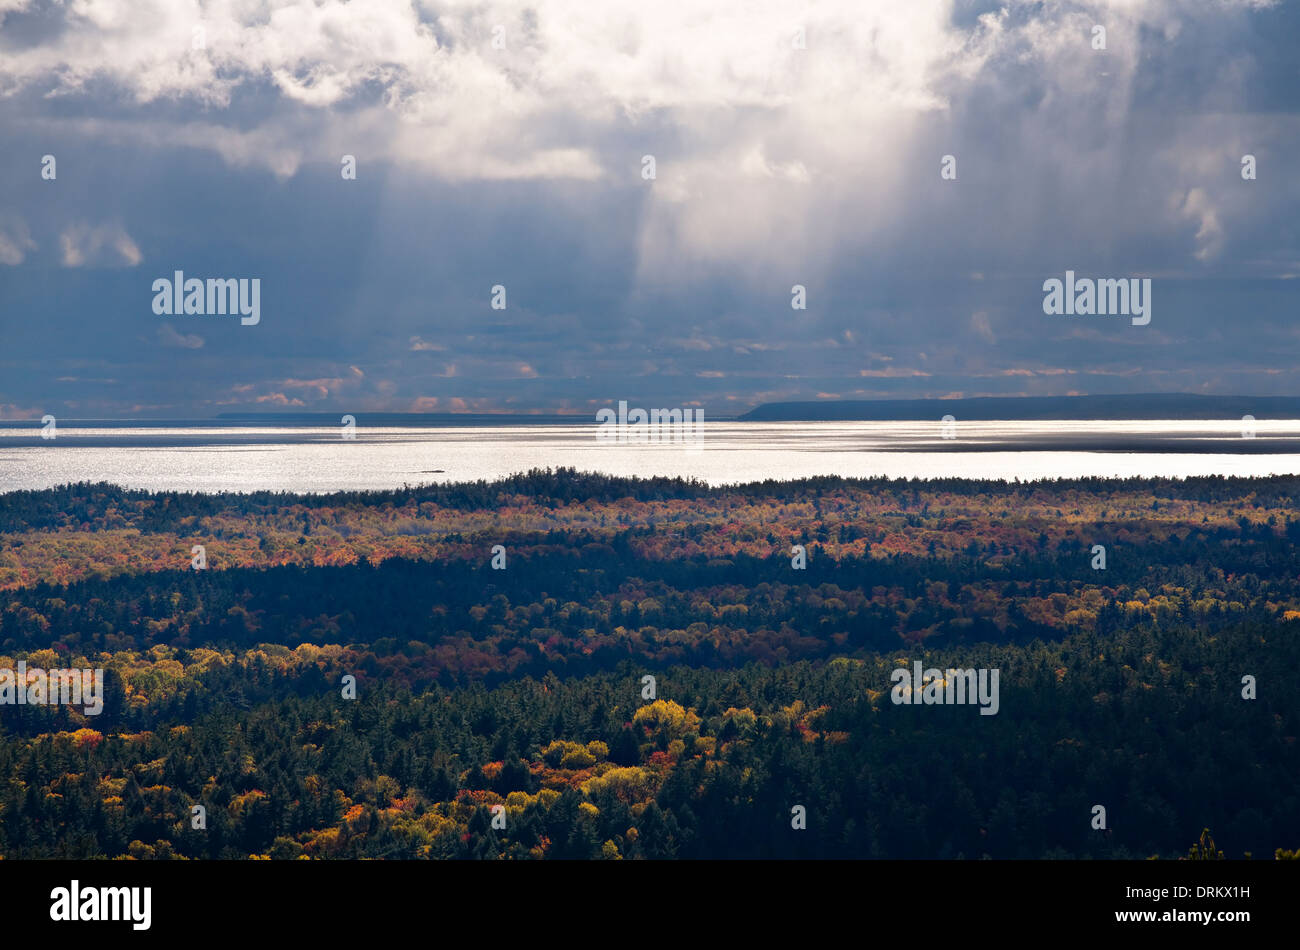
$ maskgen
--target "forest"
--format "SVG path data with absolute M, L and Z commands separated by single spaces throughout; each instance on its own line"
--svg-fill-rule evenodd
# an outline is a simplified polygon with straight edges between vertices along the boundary
M 1207 827 L 1227 858 L 1293 857 L 1300 842 L 1300 682 L 1300 478 L 1078 480 L 1026 483 L 820 479 L 716 487 L 675 479 L 622 479 L 560 469 L 485 482 L 330 495 L 145 493 L 92 483 L 0 495 L 0 668 L 104 668 L 104 710 L 97 716 L 69 706 L 0 705 L 0 855 L 12 858 L 270 859 L 1185 858 Z M 960 706 L 900 705 L 890 699 L 890 672 L 912 665 L 999 670 L 1001 697 L 996 716 Z

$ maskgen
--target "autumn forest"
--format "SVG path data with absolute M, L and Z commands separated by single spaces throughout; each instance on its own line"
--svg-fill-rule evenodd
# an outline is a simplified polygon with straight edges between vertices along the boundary
M 506 480 L 334 495 L 148 493 L 92 484 L 0 495 L 0 668 L 104 668 L 104 709 L 96 716 L 70 705 L 0 705 L 0 855 L 10 858 L 573 858 L 1183 858 L 1207 827 L 1227 858 L 1291 856 L 1300 843 L 1300 478 L 1017 482 L 816 479 L 719 487 L 672 479 L 624 479 L 563 470 L 525 473 Z M 926 667 L 999 670 L 999 709 L 898 703 L 891 696 L 891 672 L 920 660 Z

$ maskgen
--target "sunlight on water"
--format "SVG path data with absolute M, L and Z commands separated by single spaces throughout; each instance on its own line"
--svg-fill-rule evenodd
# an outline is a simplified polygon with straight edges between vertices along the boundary
M 1026 480 L 1090 476 L 1094 477 L 1300 474 L 1300 421 L 1258 421 L 1253 438 L 1244 438 L 1240 420 L 1112 422 L 958 422 L 954 439 L 943 439 L 939 422 L 705 423 L 698 441 L 641 444 L 598 442 L 595 425 L 470 428 L 356 428 L 355 440 L 342 439 L 339 428 L 59 428 L 55 440 L 43 441 L 33 427 L 0 429 L 0 490 L 34 489 L 78 481 L 102 481 L 151 490 L 226 491 L 281 490 L 307 492 L 389 488 L 433 482 L 493 479 L 533 468 L 570 467 L 618 475 L 694 477 L 716 484 L 824 475 Z

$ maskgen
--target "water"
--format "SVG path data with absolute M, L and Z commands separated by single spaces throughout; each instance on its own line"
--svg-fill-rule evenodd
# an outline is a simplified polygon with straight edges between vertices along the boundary
M 958 422 L 954 439 L 943 439 L 939 422 L 705 423 L 697 443 L 613 444 L 597 441 L 595 424 L 456 428 L 356 428 L 355 440 L 343 440 L 339 428 L 166 427 L 79 428 L 60 425 L 54 440 L 40 440 L 34 428 L 0 429 L 0 491 L 44 488 L 75 481 L 103 481 L 149 490 L 222 491 L 284 490 L 300 492 L 391 488 L 417 484 L 497 478 L 533 468 L 571 467 L 625 476 L 692 476 L 716 484 L 825 475 L 1026 480 L 1079 477 L 1300 474 L 1300 420 L 1259 421 L 1254 438 L 1243 438 L 1240 420 L 1141 422 Z

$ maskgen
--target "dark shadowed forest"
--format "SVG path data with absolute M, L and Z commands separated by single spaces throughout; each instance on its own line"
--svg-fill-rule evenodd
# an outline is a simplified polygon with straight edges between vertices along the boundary
M 821 479 L 715 488 L 671 479 L 630 480 L 559 470 L 493 482 L 321 496 L 154 494 L 90 484 L 0 496 L 0 668 L 104 668 L 104 711 L 92 716 L 71 705 L 0 705 L 0 853 L 7 857 L 272 858 L 1184 858 L 1207 826 L 1226 858 L 1290 856 L 1300 843 L 1300 508 L 1300 479 L 1078 480 L 1028 484 Z M 917 660 L 927 668 L 999 670 L 999 710 L 893 702 L 890 673 Z

